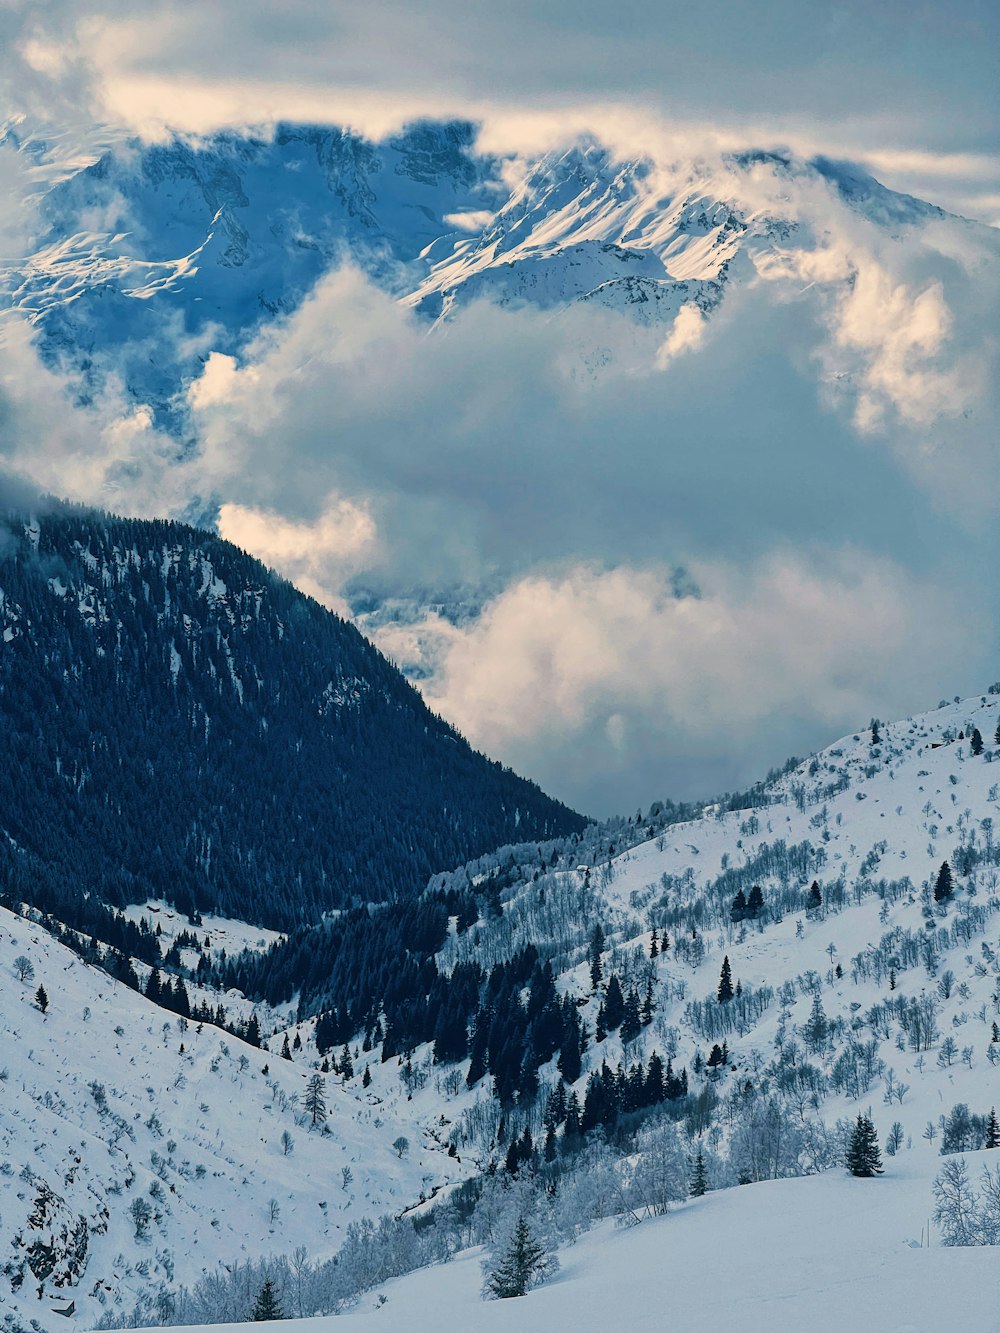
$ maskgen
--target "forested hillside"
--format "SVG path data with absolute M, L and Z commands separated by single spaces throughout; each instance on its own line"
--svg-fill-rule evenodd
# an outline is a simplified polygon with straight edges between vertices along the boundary
M 509 841 L 573 832 L 585 821 L 531 784 L 474 751 L 355 629 L 230 544 L 182 524 L 119 519 L 63 505 L 38 516 L 8 515 L 0 536 L 0 880 L 9 901 L 26 900 L 86 931 L 94 929 L 94 899 L 115 906 L 163 897 L 190 912 L 210 910 L 283 929 L 355 903 L 403 898 L 421 892 L 430 875 Z

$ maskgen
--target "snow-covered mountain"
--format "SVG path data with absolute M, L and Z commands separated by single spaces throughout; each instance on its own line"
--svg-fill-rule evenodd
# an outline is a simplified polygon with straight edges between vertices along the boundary
M 310 934 L 271 941 L 230 922 L 201 921 L 193 933 L 211 935 L 212 969 L 194 969 L 197 949 L 165 958 L 186 920 L 161 902 L 132 911 L 160 923 L 165 968 L 186 975 L 192 1004 L 224 1001 L 241 1024 L 252 1011 L 246 996 L 213 994 L 205 985 L 239 975 L 253 998 L 267 1051 L 154 1004 L 84 961 L 86 940 L 69 952 L 31 918 L 5 912 L 0 935 L 6 1070 L 0 1124 L 8 1168 L 0 1168 L 8 1310 L 50 1328 L 72 1299 L 85 1322 L 128 1314 L 137 1298 L 141 1318 L 246 1318 L 264 1271 L 272 1273 L 285 1314 L 342 1310 L 355 1292 L 420 1328 L 447 1309 L 459 1323 L 478 1308 L 478 1246 L 503 1233 L 504 1210 L 529 1208 L 550 1245 L 561 1247 L 591 1224 L 619 1214 L 641 1229 L 626 1240 L 599 1229 L 565 1259 L 561 1279 L 529 1299 L 530 1319 L 596 1328 L 609 1300 L 633 1301 L 637 1328 L 662 1284 L 648 1257 L 662 1246 L 687 1257 L 676 1316 L 685 1328 L 708 1327 L 694 1303 L 714 1272 L 707 1237 L 744 1237 L 760 1218 L 760 1244 L 789 1245 L 787 1213 L 800 1233 L 820 1209 L 824 1281 L 781 1288 L 780 1264 L 815 1248 L 761 1256 L 752 1286 L 757 1328 L 772 1327 L 782 1308 L 804 1318 L 854 1276 L 881 1311 L 919 1312 L 943 1282 L 982 1282 L 982 1258 L 940 1251 L 932 1185 L 943 1151 L 971 1150 L 976 1172 L 993 1157 L 982 1149 L 1000 1054 L 1000 845 L 998 841 L 1000 688 L 909 719 L 867 727 L 751 789 L 690 814 L 657 804 L 645 815 L 594 826 L 562 842 L 513 846 L 430 881 L 429 892 L 461 905 L 426 961 L 391 959 L 384 994 L 366 1010 L 349 959 L 364 940 L 370 976 L 391 937 L 386 915 L 331 926 L 327 954 Z M 844 1137 L 860 1111 L 872 1115 L 887 1170 L 881 1181 L 766 1181 L 842 1168 Z M 301 1089 L 323 1060 L 329 1135 L 309 1127 Z M 661 1222 L 652 1218 L 686 1197 L 692 1157 L 701 1152 L 711 1192 Z M 323 1268 L 349 1221 L 389 1210 L 397 1220 L 351 1236 L 339 1267 Z M 646 1074 L 659 1058 L 686 1086 L 652 1096 Z M 389 1277 L 463 1250 L 457 1265 L 387 1287 Z M 437 1028 L 433 1041 L 406 1037 L 403 1014 Z M 345 1030 L 353 1059 L 349 1075 L 332 1071 Z M 979 1297 L 970 1300 L 963 1328 L 987 1329 Z M 302 1040 L 291 1065 L 278 1053 L 286 1033 Z M 553 1013 L 561 1030 L 534 1070 Z M 611 1013 L 614 988 L 639 1023 Z M 488 1169 L 463 1197 L 446 1187 Z M 504 1034 L 518 1034 L 513 1085 Z M 513 1327 L 512 1315 L 497 1308 L 484 1326 Z M 310 1295 L 295 1294 L 293 1251 Z M 134 1199 L 147 1200 L 151 1216 L 137 1226 Z M 719 998 L 725 959 L 735 993 Z M 844 1296 L 846 1312 L 867 1309 L 860 1295 Z M 333 995 L 314 983 L 324 972 L 336 978 Z M 866 1211 L 863 1233 L 851 1224 L 851 1209 Z
M 937 221 L 958 238 L 970 229 L 995 252 L 995 233 L 890 190 L 853 165 L 759 150 L 665 164 L 646 158 L 621 159 L 597 142 L 578 143 L 535 157 L 483 155 L 471 125 L 420 123 L 378 144 L 338 129 L 284 125 L 267 138 L 228 134 L 149 145 L 119 141 L 71 153 L 66 144 L 16 122 L 0 137 L 0 152 L 18 155 L 24 181 L 24 254 L 0 262 L 0 303 L 35 323 L 44 352 L 79 378 L 85 395 L 96 391 L 110 373 L 121 377 L 133 399 L 152 406 L 158 421 L 184 437 L 184 390 L 211 350 L 236 356 L 261 327 L 294 311 L 323 273 L 349 260 L 402 301 L 434 319 L 478 298 L 558 309 L 579 301 L 619 310 L 638 323 L 667 327 L 685 305 L 705 316 L 718 309 L 730 287 L 782 262 L 788 245 L 820 257 L 835 223 L 852 215 L 885 241 L 899 240 Z M 839 286 L 851 280 L 850 272 L 821 273 L 812 280 Z

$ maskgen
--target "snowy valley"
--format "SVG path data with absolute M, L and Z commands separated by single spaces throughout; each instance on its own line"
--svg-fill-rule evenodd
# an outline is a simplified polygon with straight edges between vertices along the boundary
M 460 1327 L 605 1327 L 623 1307 L 633 1327 L 659 1326 L 665 1300 L 682 1328 L 700 1329 L 728 1313 L 747 1327 L 930 1327 L 949 1310 L 964 1328 L 993 1328 L 988 1249 L 943 1249 L 932 1182 L 950 1153 L 968 1151 L 973 1185 L 993 1155 L 982 1150 L 996 1094 L 1000 997 L 996 733 L 1000 695 L 992 692 L 855 734 L 744 793 L 683 820 L 662 807 L 545 845 L 517 845 L 430 880 L 428 893 L 470 892 L 479 909 L 453 918 L 434 965 L 442 977 L 478 963 L 464 1056 L 395 1034 L 392 1054 L 367 1015 L 345 1040 L 321 1034 L 300 994 L 270 1005 L 200 989 L 190 948 L 177 953 L 192 1005 L 223 1002 L 237 1027 L 256 1013 L 263 1048 L 154 1004 L 58 943 L 27 914 L 3 913 L 0 966 L 4 1027 L 1 1185 L 7 1326 L 60 1327 L 71 1303 L 76 1324 L 244 1319 L 269 1274 L 284 1315 L 336 1313 L 351 1327 L 430 1327 L 449 1317 Z M 480 1262 L 525 1210 L 562 1269 L 520 1302 L 482 1305 Z M 206 917 L 195 928 L 163 902 L 128 910 L 155 931 L 164 956 L 181 930 L 250 965 L 288 941 Z M 844 1145 L 859 1112 L 872 1115 L 886 1174 L 867 1181 L 845 1175 Z M 523 1014 L 490 1010 L 499 965 L 524 974 L 507 995 Z M 476 1042 L 486 1025 L 527 1035 L 512 1057 L 494 1037 Z M 312 1123 L 306 1083 L 319 1072 L 325 1111 Z M 726 1291 L 714 1293 L 710 1256 L 726 1250 Z M 953 887 L 935 899 L 942 862 L 950 866 Z M 688 1199 L 699 1155 L 706 1193 Z M 725 958 L 733 992 L 720 999 Z

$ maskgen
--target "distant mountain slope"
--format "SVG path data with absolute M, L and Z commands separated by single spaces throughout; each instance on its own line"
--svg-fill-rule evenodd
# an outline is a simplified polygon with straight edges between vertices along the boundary
M 122 520 L 62 507 L 37 519 L 10 518 L 0 537 L 0 814 L 2 874 L 7 890 L 86 928 L 79 915 L 85 894 L 116 905 L 152 896 L 281 928 L 316 918 L 327 909 L 421 892 L 431 874 L 506 842 L 577 830 L 585 821 L 524 780 L 472 750 L 354 628 L 303 595 L 237 548 L 179 523 Z
M 79 379 L 85 397 L 113 370 L 137 400 L 151 405 L 158 422 L 184 437 L 186 402 L 181 389 L 199 374 L 208 350 L 237 355 L 260 328 L 294 311 L 319 279 L 347 259 L 399 299 L 435 319 L 477 299 L 554 308 L 582 301 L 619 310 L 640 324 L 669 325 L 684 304 L 711 315 L 733 283 L 753 281 L 761 265 L 778 263 L 789 244 L 823 254 L 831 224 L 859 214 L 883 240 L 897 239 L 936 220 L 959 237 L 973 226 L 981 244 L 995 251 L 993 230 L 951 217 L 933 205 L 893 192 L 852 164 L 756 150 L 664 164 L 642 155 L 624 159 L 596 141 L 573 142 L 544 154 L 500 157 L 478 150 L 474 125 L 420 122 L 379 143 L 337 127 L 281 124 L 270 137 L 221 133 L 199 140 L 179 137 L 154 145 L 124 142 L 91 149 L 91 166 L 68 167 L 58 147 L 23 124 L 0 126 L 0 154 L 16 153 L 29 163 L 35 222 L 27 254 L 0 260 L 0 307 L 14 308 L 38 326 L 42 349 Z

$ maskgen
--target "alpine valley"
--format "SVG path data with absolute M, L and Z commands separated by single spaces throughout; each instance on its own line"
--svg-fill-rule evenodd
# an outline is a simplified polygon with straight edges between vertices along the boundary
M 997 740 L 1000 688 L 895 723 L 875 723 L 744 791 L 695 808 L 659 802 L 633 816 L 590 825 L 468 748 L 355 631 L 216 537 L 174 524 L 120 520 L 56 504 L 7 517 L 3 559 L 4 859 L 0 959 L 3 1033 L 0 1187 L 5 1327 L 61 1328 L 68 1313 L 84 1327 L 236 1321 L 261 1313 L 312 1316 L 376 1307 L 373 1326 L 433 1327 L 447 1308 L 458 1327 L 503 1326 L 504 1301 L 481 1314 L 477 1250 L 495 1252 L 525 1215 L 559 1276 L 519 1304 L 521 1327 L 615 1327 L 617 1308 L 638 1328 L 660 1326 L 653 1291 L 668 1283 L 688 1329 L 708 1327 L 738 1299 L 720 1292 L 699 1312 L 697 1287 L 717 1246 L 740 1251 L 733 1282 L 755 1302 L 748 1328 L 811 1306 L 818 1281 L 841 1328 L 861 1310 L 922 1311 L 961 1284 L 974 1325 L 992 1298 L 972 1252 L 936 1247 L 958 1224 L 931 1183 L 956 1152 L 983 1153 L 984 1186 L 965 1185 L 964 1227 L 989 1234 L 1000 977 Z M 886 1174 L 845 1181 L 839 1169 L 859 1119 L 871 1115 Z M 808 1295 L 780 1279 L 815 1229 L 824 1253 Z M 295 785 L 292 758 L 308 750 L 314 790 Z M 433 1264 L 434 1282 L 395 1277 Z
M 594 821 L 477 750 L 415 688 L 435 664 L 420 631 L 430 610 L 451 628 L 477 616 L 500 564 L 484 558 L 465 586 L 421 572 L 397 583 L 353 564 L 323 604 L 220 535 L 226 495 L 213 482 L 245 461 L 205 435 L 219 374 L 253 387 L 263 343 L 292 326 L 324 281 L 355 273 L 423 340 L 450 338 L 470 311 L 529 311 L 549 327 L 587 319 L 566 374 L 582 392 L 626 358 L 625 388 L 756 306 L 814 302 L 827 341 L 807 369 L 833 405 L 850 398 L 860 430 L 889 417 L 924 427 L 944 401 L 956 451 L 981 427 L 976 375 L 947 379 L 936 358 L 954 310 L 960 350 L 978 339 L 1000 250 L 997 230 L 891 190 L 852 164 L 780 150 L 629 158 L 590 138 L 539 155 L 487 152 L 468 123 L 417 123 L 379 142 L 327 125 L 139 141 L 105 130 L 61 136 L 19 116 L 0 135 L 4 178 L 15 181 L 21 244 L 0 260 L 1 329 L 33 354 L 113 458 L 96 487 L 147 518 L 120 517 L 4 484 L 0 532 L 0 1315 L 5 1333 L 338 1318 L 349 1329 L 800 1329 L 996 1328 L 993 1246 L 1000 1241 L 1000 766 L 1000 683 L 896 721 L 857 717 L 855 732 L 711 801 L 647 800 L 635 813 Z M 155 434 L 158 474 L 147 486 L 126 447 L 132 430 Z M 924 440 L 904 467 L 930 474 L 942 454 Z M 5 463 L 19 460 L 14 409 L 1 419 Z M 677 567 L 670 595 L 695 607 L 700 592 Z M 101 436 L 100 410 L 111 399 L 130 410 Z

